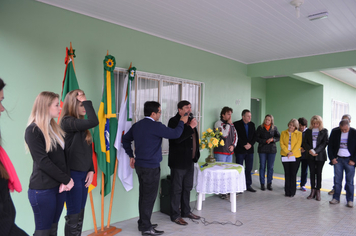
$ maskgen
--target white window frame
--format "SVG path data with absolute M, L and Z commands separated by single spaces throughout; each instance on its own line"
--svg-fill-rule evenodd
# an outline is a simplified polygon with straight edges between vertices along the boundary
M 204 97 L 204 88 L 205 86 L 203 82 L 196 81 L 184 79 L 176 77 L 169 76 L 151 73 L 140 71 L 136 71 L 136 77 L 132 85 L 137 92 L 137 78 L 142 77 L 149 79 L 158 81 L 158 102 L 162 105 L 162 86 L 164 81 L 172 83 L 177 83 L 181 85 L 180 94 L 180 100 L 190 100 L 183 96 L 183 87 L 191 85 L 199 86 L 198 103 L 198 112 L 193 116 L 197 119 L 198 123 L 197 129 L 199 134 L 203 123 L 203 118 L 202 118 L 204 103 L 203 105 Z M 119 94 L 122 90 L 120 84 L 119 73 L 123 73 L 122 84 L 127 73 L 127 68 L 122 68 L 116 67 L 114 71 L 115 73 L 115 90 L 117 114 L 118 114 L 120 110 L 121 98 L 121 94 Z M 138 112 L 144 113 L 142 111 L 137 111 L 136 108 L 137 96 L 135 96 L 135 108 L 132 113 L 133 117 L 132 125 L 140 119 Z M 168 140 L 163 139 L 162 146 L 162 154 L 167 156 L 168 152 Z M 175 116 L 177 109 L 174 109 L 175 112 L 171 114 L 167 114 L 165 118 L 166 122 L 164 123 L 167 127 L 168 122 L 171 117 Z M 162 117 L 161 115 L 160 121 L 162 121 Z
M 349 114 L 349 103 L 347 103 L 335 100 L 332 100 L 331 105 L 332 109 L 331 110 L 331 127 L 333 128 L 338 127 L 343 115 L 348 114 Z

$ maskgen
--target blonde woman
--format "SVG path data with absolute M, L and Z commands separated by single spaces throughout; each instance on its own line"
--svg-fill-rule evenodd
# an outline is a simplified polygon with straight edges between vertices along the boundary
M 323 121 L 321 117 L 316 115 L 311 118 L 310 125 L 309 129 L 306 130 L 303 142 L 303 146 L 305 150 L 310 172 L 311 192 L 307 199 L 311 199 L 316 198 L 317 202 L 321 200 L 320 192 L 322 177 L 322 171 L 324 164 L 327 159 L 326 150 L 325 150 L 328 143 L 328 130 L 323 127 Z
M 93 128 L 98 125 L 99 122 L 91 101 L 87 100 L 85 95 L 82 90 L 77 89 L 72 91 L 67 94 L 64 101 L 60 119 L 61 128 L 66 132 L 65 141 L 65 151 L 71 176 L 76 184 L 71 190 L 66 193 L 66 199 L 67 211 L 65 229 L 65 235 L 80 235 L 82 230 L 85 204 L 87 199 L 88 189 L 93 179 L 94 169 L 92 157 L 92 137 L 89 129 Z M 85 115 L 87 115 L 87 119 L 83 119 Z
M 34 213 L 35 223 L 35 231 L 34 235 L 57 235 L 58 222 L 62 211 L 65 199 L 65 195 L 62 191 L 69 190 L 73 187 L 74 183 L 69 174 L 65 158 L 64 149 L 64 132 L 53 118 L 58 118 L 60 110 L 59 103 L 59 95 L 52 92 L 41 92 L 37 97 L 34 103 L 27 127 L 25 133 L 25 140 L 33 160 L 33 170 L 30 179 L 28 197 Z
M 256 139 L 259 144 L 258 146 L 258 150 L 260 162 L 260 169 L 259 167 L 261 190 L 264 191 L 265 189 L 265 177 L 266 163 L 267 165 L 267 189 L 271 191 L 273 190 L 272 186 L 273 174 L 273 170 L 276 153 L 277 153 L 276 142 L 278 142 L 280 138 L 280 134 L 277 128 L 274 124 L 274 119 L 272 115 L 268 114 L 265 117 L 263 124 L 258 127 L 256 134 Z
M 296 190 L 296 172 L 300 162 L 301 152 L 300 148 L 302 143 L 302 133 L 298 130 L 299 124 L 296 119 L 291 119 L 288 124 L 288 129 L 283 131 L 282 131 L 280 139 L 282 162 L 284 168 L 285 174 L 285 197 L 294 197 Z

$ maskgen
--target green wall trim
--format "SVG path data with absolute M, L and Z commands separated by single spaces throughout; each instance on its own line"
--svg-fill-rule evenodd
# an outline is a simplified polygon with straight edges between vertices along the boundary
M 354 67 L 356 64 L 356 50 L 351 51 L 341 52 L 320 55 L 297 58 L 265 62 L 257 63 L 248 65 L 247 75 L 250 77 L 258 77 L 281 76 L 289 76 L 296 73 L 308 72 L 315 71 L 319 71 L 327 69 L 336 68 Z

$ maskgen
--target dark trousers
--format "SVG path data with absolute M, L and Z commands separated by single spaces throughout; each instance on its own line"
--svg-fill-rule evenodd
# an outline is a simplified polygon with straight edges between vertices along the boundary
M 160 177 L 160 167 L 154 168 L 147 168 L 136 166 L 135 168 L 138 176 L 139 186 L 139 215 L 138 226 L 140 231 L 152 230 L 151 217 L 155 201 L 157 196 Z
M 305 186 L 307 182 L 308 172 L 308 160 L 306 159 L 300 159 L 300 165 L 298 165 L 296 173 L 297 172 L 298 174 L 299 166 L 301 166 L 301 177 L 300 186 Z
M 245 160 L 245 174 L 246 184 L 246 188 L 248 188 L 251 186 L 252 182 L 251 172 L 253 167 L 253 158 L 254 154 L 253 153 L 251 154 L 246 153 L 244 154 L 239 154 L 235 153 L 236 159 L 236 163 L 242 165 L 243 165 L 243 161 Z
M 317 161 L 309 159 L 308 158 L 308 162 L 310 171 L 310 175 L 311 189 L 313 189 L 320 190 L 321 186 L 322 178 L 322 170 L 325 162 L 323 161 Z M 316 182 L 315 180 L 316 178 Z
M 44 230 L 51 229 L 52 223 L 58 223 L 61 214 L 63 209 L 65 198 L 65 192 L 59 193 L 59 186 L 54 188 L 41 190 L 29 189 L 28 192 L 28 197 L 34 213 L 35 225 L 35 230 Z
M 73 187 L 70 191 L 66 192 L 67 215 L 71 215 L 80 213 L 81 210 L 85 208 L 88 192 L 88 188 L 85 187 L 85 181 L 87 174 L 87 172 L 74 171 L 72 169 L 70 172 L 71 177 L 75 183 Z
M 296 192 L 296 181 L 297 167 L 298 167 L 300 162 L 300 158 L 296 158 L 296 161 L 294 162 L 282 162 L 284 168 L 285 176 L 285 195 L 288 196 L 294 196 Z
M 192 189 L 193 185 L 194 165 L 193 167 L 193 163 L 189 168 L 185 169 L 181 169 L 171 168 L 171 189 L 170 193 L 171 203 L 171 220 L 173 221 L 180 217 L 186 216 L 191 212 L 190 203 L 190 193 Z

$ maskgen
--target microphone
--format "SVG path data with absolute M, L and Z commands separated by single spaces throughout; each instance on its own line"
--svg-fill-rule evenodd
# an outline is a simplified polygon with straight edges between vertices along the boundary
M 208 163 L 203 164 L 205 165 L 200 166 L 200 168 L 202 168 L 208 166 Z
M 188 119 L 188 121 L 190 121 L 194 118 L 193 113 L 190 113 Z

